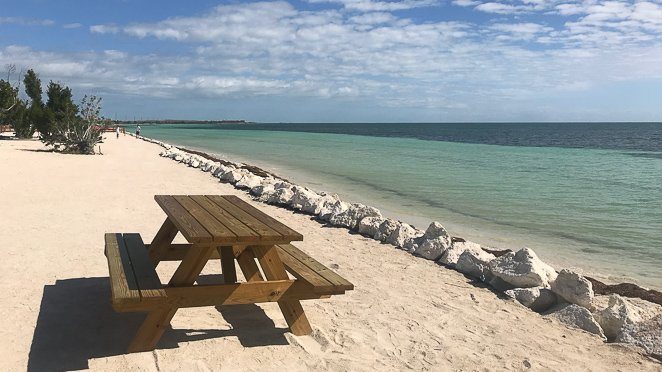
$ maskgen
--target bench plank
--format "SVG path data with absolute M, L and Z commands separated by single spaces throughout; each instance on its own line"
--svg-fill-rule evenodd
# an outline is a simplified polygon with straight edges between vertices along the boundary
M 282 261 L 288 271 L 298 279 L 306 282 L 313 287 L 314 292 L 319 293 L 343 293 L 344 289 L 339 289 L 332 283 L 327 280 L 318 273 L 314 271 L 296 258 L 292 256 L 286 251 L 279 249 L 279 254 Z
M 290 244 L 285 244 L 283 245 L 278 245 L 279 251 L 286 253 L 295 258 L 312 270 L 334 285 L 339 290 L 354 290 L 354 285 L 308 255 L 296 247 Z M 287 256 L 283 254 L 282 257 Z
M 134 278 L 130 268 L 130 261 L 128 257 L 121 234 L 110 233 L 106 233 L 104 237 L 105 239 L 105 250 L 108 262 L 110 276 L 111 292 L 111 297 L 113 306 L 116 310 L 120 310 L 126 305 L 134 304 L 140 302 L 140 295 Z M 125 264 L 129 265 L 130 276 L 125 272 Z M 129 287 L 133 284 L 133 289 Z
M 249 204 L 237 196 L 231 195 L 227 195 L 223 197 L 229 202 L 236 206 L 279 233 L 291 241 L 302 241 L 304 236 L 294 230 Z
M 161 301 L 166 295 L 161 282 L 150 259 L 147 251 L 140 235 L 136 233 L 126 233 L 123 235 L 133 269 L 136 281 L 139 289 L 142 302 L 149 301 Z

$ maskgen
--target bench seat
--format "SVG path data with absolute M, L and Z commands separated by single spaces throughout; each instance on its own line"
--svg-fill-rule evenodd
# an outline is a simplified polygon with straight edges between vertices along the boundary
M 298 279 L 308 284 L 312 289 L 314 293 L 322 295 L 333 295 L 344 294 L 345 291 L 354 289 L 354 285 L 308 255 L 296 247 L 290 244 L 277 245 L 279 255 L 288 272 Z
M 166 293 L 155 270 L 154 266 L 149 258 L 147 250 L 139 234 L 133 233 L 106 233 L 105 238 L 105 252 L 108 262 L 111 290 L 112 306 L 117 312 L 140 311 L 149 311 L 166 302 Z

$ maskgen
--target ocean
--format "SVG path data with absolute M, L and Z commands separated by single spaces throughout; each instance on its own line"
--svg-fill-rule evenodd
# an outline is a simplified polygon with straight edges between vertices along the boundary
M 261 166 L 293 181 L 315 189 L 339 193 L 345 200 L 372 205 L 381 209 L 385 215 L 403 220 L 423 229 L 432 221 L 440 221 L 454 235 L 494 247 L 516 249 L 526 246 L 535 250 L 541 258 L 558 268 L 572 268 L 611 282 L 633 281 L 657 289 L 662 288 L 662 123 L 446 123 L 354 124 L 275 123 L 239 125 L 142 125 L 142 134 L 177 145 L 209 152 L 233 160 Z

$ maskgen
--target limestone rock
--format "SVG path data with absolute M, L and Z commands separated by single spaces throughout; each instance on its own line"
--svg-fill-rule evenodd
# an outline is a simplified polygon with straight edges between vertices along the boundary
M 194 159 L 189 163 L 189 165 L 190 167 L 197 168 L 200 166 L 200 162 Z
M 662 306 L 645 301 L 639 301 L 637 305 L 633 300 L 624 298 L 616 294 L 612 294 L 609 298 L 608 306 L 604 309 L 596 312 L 595 317 L 604 330 L 605 334 L 609 340 L 613 340 L 617 338 L 621 331 L 627 326 L 650 319 L 658 315 L 662 314 Z
M 309 206 L 321 197 L 315 192 L 300 186 L 295 186 L 293 189 L 293 196 L 290 202 L 290 206 L 294 209 L 303 211 L 304 206 Z
M 443 226 L 439 223 L 435 221 L 429 225 L 422 237 L 419 238 L 408 243 L 406 248 L 413 250 L 413 253 L 430 260 L 438 260 L 442 255 L 451 245 L 451 238 Z
M 573 303 L 586 308 L 590 310 L 594 309 L 592 302 L 594 295 L 591 282 L 582 276 L 572 271 L 563 268 L 558 274 L 557 278 L 551 283 L 551 290 L 569 303 Z
M 324 221 L 329 221 L 332 216 L 343 212 L 349 208 L 350 204 L 346 202 L 340 200 L 336 200 L 335 202 L 330 203 L 326 203 L 320 208 L 320 212 L 318 214 L 318 218 Z
M 408 224 L 404 223 L 399 223 L 398 225 L 386 239 L 386 242 L 398 247 L 403 247 L 407 240 L 416 236 L 418 232 L 414 227 Z
M 374 238 L 379 231 L 379 226 L 386 220 L 381 217 L 364 217 L 359 223 L 358 232 L 369 237 Z
M 589 310 L 576 304 L 572 304 L 568 305 L 564 304 L 553 308 L 547 316 L 554 318 L 570 326 L 581 329 L 599 336 L 604 340 L 607 340 L 602 329 Z
M 238 169 L 234 169 L 221 175 L 220 179 L 223 181 L 228 182 L 233 184 L 240 180 L 244 175 L 245 174 Z
M 662 315 L 658 315 L 650 319 L 639 323 L 627 324 L 618 335 L 615 340 L 617 342 L 621 342 L 635 345 L 643 348 L 646 353 L 661 361 L 662 361 Z
M 358 203 L 354 203 L 349 206 L 349 208 L 337 214 L 332 215 L 329 219 L 329 223 L 335 226 L 344 227 L 348 228 L 352 230 L 357 230 L 359 222 L 364 218 L 369 217 L 381 217 L 381 213 L 378 209 Z
M 176 153 L 178 154 L 174 154 L 173 159 L 176 161 L 180 162 L 184 159 L 183 158 L 182 154 Z
M 481 251 L 481 246 L 476 243 L 468 241 L 462 242 L 453 242 L 451 246 L 446 250 L 443 253 L 441 257 L 438 262 L 447 266 L 454 268 L 461 254 L 466 250 L 476 251 Z
M 546 288 L 556 277 L 556 273 L 552 267 L 542 262 L 532 250 L 528 248 L 523 248 L 515 253 L 510 252 L 490 262 L 490 270 L 494 275 L 515 286 L 521 288 L 545 286 Z
M 263 183 L 259 185 L 252 188 L 251 187 L 250 193 L 255 196 L 260 197 L 264 195 L 271 195 L 275 190 L 273 186 L 273 184 L 267 183 Z M 267 199 L 263 200 L 261 201 L 267 201 L 265 200 Z
M 542 287 L 536 287 L 532 288 L 517 288 L 505 291 L 504 294 L 514 299 L 524 306 L 538 312 L 542 312 L 547 310 L 556 304 L 558 300 L 556 294 L 549 289 Z
M 235 187 L 242 189 L 251 189 L 262 184 L 262 182 L 263 178 L 255 175 L 251 173 L 248 173 L 243 176 L 235 185 Z
M 489 267 L 489 262 L 496 258 L 495 256 L 489 253 L 483 251 L 465 250 L 458 259 L 455 269 L 460 272 L 488 283 L 492 277 Z
M 336 195 L 331 195 L 323 193 L 316 198 L 312 197 L 305 202 L 301 204 L 301 208 L 300 210 L 304 213 L 315 215 L 319 215 L 322 210 L 326 205 L 330 205 L 340 200 Z
M 385 219 L 380 225 L 378 230 L 374 237 L 375 239 L 380 241 L 385 242 L 389 237 L 399 226 L 400 222 L 390 219 Z
M 277 189 L 266 198 L 266 202 L 270 204 L 283 205 L 281 206 L 287 205 L 293 196 L 292 190 L 288 188 L 281 188 Z

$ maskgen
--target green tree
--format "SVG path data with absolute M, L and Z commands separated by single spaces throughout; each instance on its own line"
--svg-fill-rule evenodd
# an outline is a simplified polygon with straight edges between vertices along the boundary
M 40 79 L 35 72 L 31 68 L 26 73 L 23 80 L 25 88 L 26 93 L 31 100 L 33 104 L 43 105 L 43 99 L 42 95 L 43 93 Z
M 73 107 L 69 106 L 65 112 L 62 120 L 56 121 L 54 126 L 50 135 L 40 139 L 47 144 L 56 148 L 57 150 L 69 153 L 94 154 L 94 146 L 103 139 L 101 135 L 104 128 L 104 119 L 100 116 L 101 108 L 101 98 L 94 96 L 89 97 L 85 96 L 81 102 L 82 111 L 80 115 L 76 114 L 78 110 L 74 111 Z
M 47 90 L 47 96 L 48 98 L 46 106 L 52 115 L 51 120 L 55 122 L 62 122 L 66 117 L 72 113 L 75 115 L 78 113 L 78 108 L 73 101 L 71 89 L 58 83 L 50 81 Z
M 25 120 L 29 122 L 32 127 L 39 131 L 42 136 L 48 135 L 51 129 L 51 121 L 46 108 L 43 102 L 43 92 L 40 79 L 33 69 L 29 69 L 25 75 L 23 81 L 26 93 L 31 100 Z

